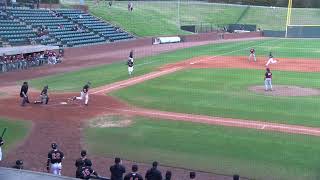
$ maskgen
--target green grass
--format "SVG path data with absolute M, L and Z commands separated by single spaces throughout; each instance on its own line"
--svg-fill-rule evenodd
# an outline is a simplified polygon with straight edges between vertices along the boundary
M 250 48 L 255 47 L 257 51 L 257 55 L 260 56 L 266 57 L 269 51 L 272 51 L 275 57 L 302 58 L 317 58 L 320 56 L 320 52 L 317 48 L 320 44 L 320 42 L 316 40 L 304 40 L 284 39 L 280 40 L 274 39 L 269 40 L 262 40 L 254 41 L 236 42 L 201 46 L 178 50 L 173 52 L 165 53 L 159 55 L 138 59 L 137 58 L 134 74 L 137 76 L 153 71 L 158 67 L 166 64 L 184 60 L 189 58 L 207 55 L 215 56 L 213 55 L 240 56 L 247 56 Z M 51 91 L 78 91 L 87 81 L 91 81 L 93 87 L 96 87 L 128 78 L 126 64 L 125 66 L 125 60 L 122 62 L 91 68 L 73 72 L 69 72 L 57 75 L 39 78 L 30 81 L 30 86 L 36 88 L 41 89 L 44 85 L 49 84 Z
M 320 127 L 320 114 L 316 113 L 320 107 L 320 96 L 294 97 L 278 97 L 268 96 L 252 93 L 247 90 L 249 86 L 258 85 L 263 86 L 264 70 L 220 69 L 193 69 L 179 72 L 152 80 L 112 93 L 112 95 L 116 96 L 132 104 L 139 106 L 169 111 L 209 115 L 212 116 L 236 118 L 266 121 L 281 123 L 305 125 Z M 320 88 L 320 73 L 306 73 L 284 72 L 273 71 L 274 80 L 273 84 L 299 86 L 316 88 Z
M 3 130 L 6 126 L 7 130 L 4 136 L 5 144 L 2 149 L 5 157 L 7 152 L 16 144 L 20 142 L 25 138 L 26 138 L 28 132 L 31 128 L 31 124 L 25 121 L 17 121 L 9 120 L 5 118 L 0 118 L 0 132 L 2 133 Z
M 263 180 L 278 179 L 284 180 L 295 179 L 299 179 L 310 180 L 319 179 L 319 169 L 318 164 L 320 160 L 320 139 L 317 137 L 266 132 L 262 132 L 254 130 L 206 125 L 193 123 L 169 121 L 165 120 L 152 120 L 144 118 L 135 118 L 134 123 L 128 127 L 122 128 L 89 128 L 85 129 L 85 140 L 91 152 L 100 155 L 112 157 L 118 156 L 127 159 L 149 163 L 156 159 L 160 164 L 206 171 L 222 174 L 230 174 L 239 173 L 240 175 Z
M 105 20 L 123 28 L 128 31 L 138 36 L 172 35 L 177 34 L 187 34 L 179 29 L 179 18 L 181 25 L 191 25 L 206 26 L 220 27 L 227 24 L 241 23 L 246 24 L 255 24 L 259 27 L 266 30 L 285 30 L 287 8 L 252 7 L 247 9 L 247 6 L 239 6 L 196 2 L 188 1 L 181 1 L 179 9 L 178 1 L 155 2 L 141 1 L 134 2 L 134 12 L 128 12 L 127 7 L 127 1 L 120 2 L 115 0 L 111 9 L 104 3 L 102 3 L 98 6 L 94 6 L 93 1 L 85 1 L 89 6 L 90 13 Z M 320 10 L 318 9 L 305 9 L 292 9 L 292 24 L 320 24 L 319 16 Z

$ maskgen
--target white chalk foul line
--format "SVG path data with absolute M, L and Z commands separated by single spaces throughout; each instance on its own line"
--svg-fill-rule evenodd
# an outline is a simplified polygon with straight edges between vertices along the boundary
M 141 115 L 150 115 L 155 117 L 157 116 L 161 116 L 165 118 L 180 119 L 182 118 L 186 120 L 190 119 L 192 121 L 196 120 L 199 121 L 208 121 L 214 123 L 218 125 L 227 126 L 233 126 L 253 129 L 270 130 L 270 131 L 287 132 L 297 134 L 303 134 L 310 135 L 319 134 L 320 136 L 320 129 L 316 129 L 313 127 L 296 126 L 292 125 L 280 124 L 274 124 L 259 122 L 245 120 L 241 120 L 225 119 L 218 117 L 204 117 L 200 115 L 184 114 L 173 114 L 165 112 L 144 112 L 144 110 L 117 109 L 111 108 L 105 108 L 111 110 L 123 112 L 135 113 Z
M 125 80 L 123 81 L 117 82 L 113 84 L 107 85 L 111 87 L 107 87 L 103 89 L 92 92 L 91 94 L 96 94 L 102 92 L 109 92 L 114 89 L 118 89 L 132 85 L 133 85 L 139 82 L 151 79 L 167 74 L 177 71 L 184 68 L 180 67 L 176 67 L 174 68 L 173 68 L 157 72 L 153 72 L 145 75 L 140 76 L 134 79 Z

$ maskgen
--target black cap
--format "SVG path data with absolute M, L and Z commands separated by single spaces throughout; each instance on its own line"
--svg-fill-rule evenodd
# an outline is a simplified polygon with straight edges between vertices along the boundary
M 56 143 L 52 143 L 51 145 L 52 149 L 57 149 L 58 145 Z
M 233 180 L 239 180 L 240 176 L 239 178 L 239 175 L 233 175 Z
M 87 155 L 87 154 L 86 150 L 82 150 L 81 153 L 82 158 L 83 157 Z
M 121 159 L 118 157 L 115 158 L 115 163 L 117 164 L 121 162 Z
M 194 172 L 190 172 L 190 178 L 195 178 L 196 177 L 196 173 Z
M 138 165 L 132 165 L 132 170 L 133 172 L 137 172 L 138 170 Z
M 23 165 L 23 161 L 21 160 L 17 160 L 16 163 L 16 165 Z
M 158 166 L 158 162 L 156 161 L 155 160 L 152 164 L 153 167 L 157 167 Z

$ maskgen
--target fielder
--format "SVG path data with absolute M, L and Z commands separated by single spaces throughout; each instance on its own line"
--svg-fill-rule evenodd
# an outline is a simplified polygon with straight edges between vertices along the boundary
M 264 77 L 265 91 L 271 90 L 270 91 L 274 90 L 272 88 L 272 73 L 269 68 L 266 68 L 265 79 Z
M 133 51 L 131 51 L 129 56 L 127 64 L 128 66 L 128 73 L 131 77 L 132 72 L 133 74 L 134 66 Z
M 80 97 L 76 97 L 76 96 L 72 98 L 73 101 L 77 99 L 78 100 L 84 100 L 84 102 L 86 106 L 88 105 L 89 97 L 89 92 L 88 94 L 89 88 L 91 84 L 89 81 L 83 88 L 80 94 Z
M 268 64 L 273 64 L 277 63 L 277 60 L 273 59 L 272 53 L 270 51 L 268 62 L 267 60 L 266 66 L 270 65 Z
M 255 49 L 251 48 L 253 49 L 250 49 L 250 54 L 248 59 L 249 63 L 252 57 L 253 57 L 255 63 L 256 61 Z
M 44 86 L 43 90 L 41 92 L 40 97 L 40 101 L 35 101 L 34 104 L 48 104 L 49 99 L 48 92 L 48 85 Z
M 47 171 L 53 174 L 57 175 L 61 175 L 62 165 L 61 163 L 63 158 L 64 158 L 64 153 L 59 150 L 58 149 L 58 145 L 56 143 L 52 143 L 51 145 L 52 149 L 48 154 L 47 167 Z

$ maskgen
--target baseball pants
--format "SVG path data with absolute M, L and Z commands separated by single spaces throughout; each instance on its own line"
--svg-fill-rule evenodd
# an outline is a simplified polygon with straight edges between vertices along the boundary
M 60 163 L 53 163 L 55 164 L 51 164 L 50 169 L 50 173 L 57 175 L 61 175 L 62 164 Z
M 256 63 L 256 57 L 254 53 L 252 54 L 250 54 L 249 57 L 248 61 L 250 61 L 252 57 L 253 57 L 253 58 Z
M 271 90 L 272 90 L 272 79 L 270 78 L 266 78 L 265 81 L 265 89 L 266 91 Z
M 2 159 L 2 150 L 0 146 L 0 162 Z
M 29 103 L 29 101 L 28 96 L 26 97 L 22 97 L 21 107 L 22 106 L 26 105 L 25 104 L 25 103 Z
M 128 71 L 129 75 L 131 75 L 134 69 L 133 67 L 128 67 Z
M 276 59 L 270 58 L 267 63 L 266 66 L 270 65 L 268 64 L 274 64 L 278 62 L 275 60 Z
M 85 94 L 82 90 L 80 96 L 81 97 L 76 97 L 77 100 L 84 100 L 86 105 L 87 104 L 88 104 L 89 99 L 89 95 L 88 92 L 86 93 Z

